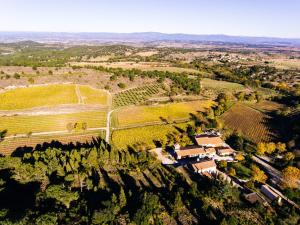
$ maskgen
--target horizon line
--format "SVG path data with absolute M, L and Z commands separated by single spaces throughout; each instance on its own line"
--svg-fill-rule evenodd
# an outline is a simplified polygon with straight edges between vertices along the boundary
M 204 36 L 218 36 L 237 37 L 243 37 L 248 38 L 246 37 L 253 38 L 268 38 L 287 39 L 295 39 L 300 40 L 300 37 L 289 37 L 269 36 L 260 35 L 256 36 L 248 35 L 227 34 L 222 33 L 208 34 L 184 33 L 181 32 L 171 33 L 156 31 L 147 31 L 121 32 L 95 31 L 32 31 L 28 30 L 24 31 L 17 30 L 11 31 L 4 30 L 0 30 L 0 33 L 56 33 L 75 34 L 85 34 L 83 33 L 89 34 L 87 33 L 96 34 L 104 33 L 109 34 L 130 34 L 149 33 L 153 33 L 171 35 L 185 35 Z

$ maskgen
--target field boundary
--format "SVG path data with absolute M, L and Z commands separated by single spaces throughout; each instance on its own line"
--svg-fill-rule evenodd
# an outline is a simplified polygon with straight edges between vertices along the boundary
M 146 127 L 150 126 L 163 125 L 169 125 L 183 123 L 191 121 L 191 120 L 187 118 L 188 119 L 177 119 L 172 121 L 174 122 L 168 122 L 160 121 L 148 122 L 141 124 L 136 124 L 124 126 L 118 127 L 112 127 L 113 131 L 122 130 L 130 129 L 135 128 Z

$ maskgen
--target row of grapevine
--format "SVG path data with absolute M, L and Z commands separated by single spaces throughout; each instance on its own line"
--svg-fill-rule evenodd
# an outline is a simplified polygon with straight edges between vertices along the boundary
M 152 85 L 135 88 L 121 92 L 115 95 L 113 99 L 113 105 L 115 108 L 118 107 L 129 105 L 134 105 L 139 104 L 145 101 L 150 97 L 160 92 L 160 85 L 158 84 L 154 84 L 156 85 Z

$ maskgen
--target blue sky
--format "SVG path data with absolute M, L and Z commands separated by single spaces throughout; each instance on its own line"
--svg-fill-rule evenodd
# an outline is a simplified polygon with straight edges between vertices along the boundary
M 289 37 L 300 38 L 300 0 L 0 0 L 0 31 L 42 31 L 65 32 L 145 32 L 152 31 L 170 33 L 211 34 L 221 34 L 251 36 Z

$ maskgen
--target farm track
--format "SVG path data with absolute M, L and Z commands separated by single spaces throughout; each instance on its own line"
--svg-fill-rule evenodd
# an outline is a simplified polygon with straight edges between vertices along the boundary
M 111 110 L 113 104 L 113 100 L 112 96 L 110 92 L 106 92 L 108 93 L 108 104 L 109 110 L 108 108 L 109 112 L 107 113 L 106 126 L 106 133 L 105 140 L 108 144 L 110 142 L 110 138 L 111 122 L 111 115 L 114 111 L 115 110 Z
M 84 104 L 84 101 L 80 91 L 79 85 L 76 84 L 75 89 L 78 100 L 78 104 Z
M 107 110 L 107 106 L 99 105 L 93 105 L 73 104 L 63 104 L 65 105 L 51 106 L 52 107 L 47 106 L 30 108 L 31 109 L 17 110 L 0 110 L 0 117 L 3 116 L 27 116 L 46 115 L 53 115 L 66 114 L 82 112 L 93 111 L 103 111 Z

